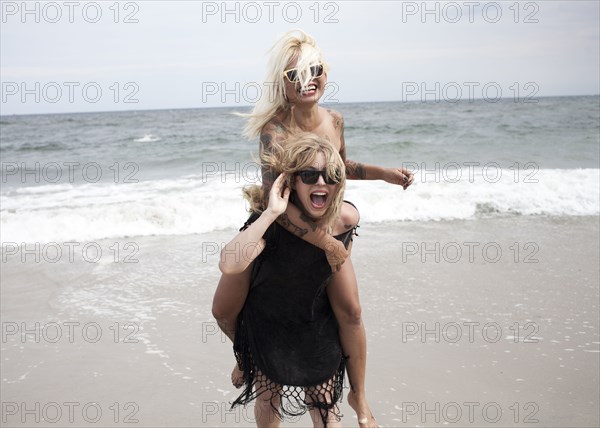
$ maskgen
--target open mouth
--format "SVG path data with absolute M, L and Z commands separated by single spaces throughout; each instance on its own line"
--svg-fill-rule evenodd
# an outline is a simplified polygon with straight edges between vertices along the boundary
M 307 96 L 314 95 L 317 89 L 317 85 L 313 83 L 309 85 L 303 90 L 300 88 L 296 91 L 303 96 Z
M 316 209 L 323 209 L 326 205 L 327 200 L 328 196 L 327 192 L 321 191 L 315 191 L 310 194 L 310 198 L 312 206 Z

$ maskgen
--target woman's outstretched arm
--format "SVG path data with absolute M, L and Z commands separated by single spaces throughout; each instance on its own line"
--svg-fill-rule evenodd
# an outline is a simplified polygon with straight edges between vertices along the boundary
M 338 119 L 341 130 L 341 143 L 340 154 L 345 163 L 347 179 L 360 180 L 383 180 L 389 183 L 401 185 L 405 191 L 412 183 L 414 179 L 412 172 L 405 168 L 389 168 L 360 163 L 346 158 L 346 150 L 344 134 L 344 126 L 343 117 L 338 113 L 339 117 Z

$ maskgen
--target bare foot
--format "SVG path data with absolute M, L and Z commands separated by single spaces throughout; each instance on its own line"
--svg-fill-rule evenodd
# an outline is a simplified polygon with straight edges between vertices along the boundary
M 244 371 L 240 370 L 237 364 L 237 362 L 231 374 L 231 379 L 233 386 L 237 388 L 241 388 L 244 382 Z
M 364 395 L 361 397 L 357 396 L 356 392 L 351 390 L 348 395 L 348 401 L 349 405 L 353 408 L 356 413 L 359 425 L 360 428 L 377 428 L 378 426 L 376 421 L 369 407 Z

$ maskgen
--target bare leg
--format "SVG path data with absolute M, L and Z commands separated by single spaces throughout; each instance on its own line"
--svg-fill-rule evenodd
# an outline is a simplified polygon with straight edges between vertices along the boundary
M 264 386 L 256 386 L 256 388 L 264 391 L 256 398 L 254 411 L 257 427 L 262 428 L 280 428 L 281 420 L 273 408 L 273 404 L 277 409 L 281 405 L 280 396 L 269 389 Z M 260 371 L 256 374 L 259 378 L 263 377 Z
M 319 409 L 311 409 L 310 414 L 313 424 L 313 428 L 320 428 L 324 427 L 323 421 Z M 336 417 L 332 412 L 329 412 L 327 420 L 327 428 L 341 428 L 342 426 L 341 420 Z M 336 413 L 340 411 L 336 409 Z
M 222 275 L 213 299 L 212 313 L 221 329 L 230 339 L 233 343 L 235 336 L 235 329 L 237 317 L 245 302 L 248 293 L 251 268 L 250 267 L 240 274 L 236 275 Z M 243 384 L 243 373 L 236 363 L 231 376 L 232 383 L 236 388 L 240 388 Z
M 326 420 L 327 420 L 327 428 L 342 428 L 340 413 L 338 406 L 336 405 L 332 410 L 328 411 Z M 321 410 L 317 408 L 314 408 L 309 411 L 313 424 L 313 428 L 323 428 L 324 426 Z M 333 388 L 333 382 L 329 381 L 322 385 L 322 390 L 326 391 L 324 396 L 318 397 L 322 400 L 325 399 L 327 403 L 331 403 L 332 399 L 331 392 Z M 314 402 L 315 398 L 305 387 L 305 399 L 307 403 Z
M 370 410 L 366 397 L 365 381 L 366 363 L 366 337 L 361 315 L 361 310 L 356 279 L 350 256 L 335 275 L 327 288 L 328 295 L 334 312 L 339 324 L 341 344 L 344 352 L 348 357 L 347 368 L 351 389 L 348 395 L 348 403 L 356 412 L 360 427 L 376 428 L 377 424 Z

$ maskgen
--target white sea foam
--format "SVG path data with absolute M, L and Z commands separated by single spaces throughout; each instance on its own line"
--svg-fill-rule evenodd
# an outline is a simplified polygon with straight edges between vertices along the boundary
M 75 186 L 68 184 L 27 187 L 3 192 L 0 198 L 1 206 L 2 242 L 45 242 L 156 235 L 177 235 L 199 233 L 240 226 L 247 216 L 240 188 L 248 182 L 231 176 L 215 176 L 208 180 L 198 176 L 149 181 L 132 184 L 89 183 Z M 505 174 L 495 183 L 478 171 L 455 182 L 438 177 L 417 175 L 415 182 L 408 190 L 382 182 L 348 181 L 345 198 L 355 203 L 361 211 L 361 223 L 392 221 L 419 221 L 465 219 L 491 215 L 532 215 L 573 216 L 600 215 L 600 169 L 547 169 L 538 171 L 533 178 L 538 182 L 525 182 L 522 178 L 516 183 L 513 174 Z
M 152 134 L 145 134 L 143 137 L 134 139 L 133 141 L 136 142 L 154 142 L 162 140 L 159 137 Z
M 497 215 L 508 214 L 531 215 L 572 216 L 598 215 L 600 211 L 600 169 L 583 169 L 567 170 L 549 169 L 537 171 L 535 175 L 527 178 L 538 182 L 526 182 L 521 176 L 516 183 L 514 174 L 503 174 L 498 181 L 492 182 L 493 177 L 487 176 L 478 171 L 470 176 L 464 174 L 459 181 L 453 182 L 434 176 L 417 175 L 412 186 L 406 191 L 383 182 L 362 182 L 350 181 L 347 186 L 346 197 L 357 205 L 361 213 L 361 221 L 374 222 L 401 220 L 436 220 L 467 219 L 482 215 Z

